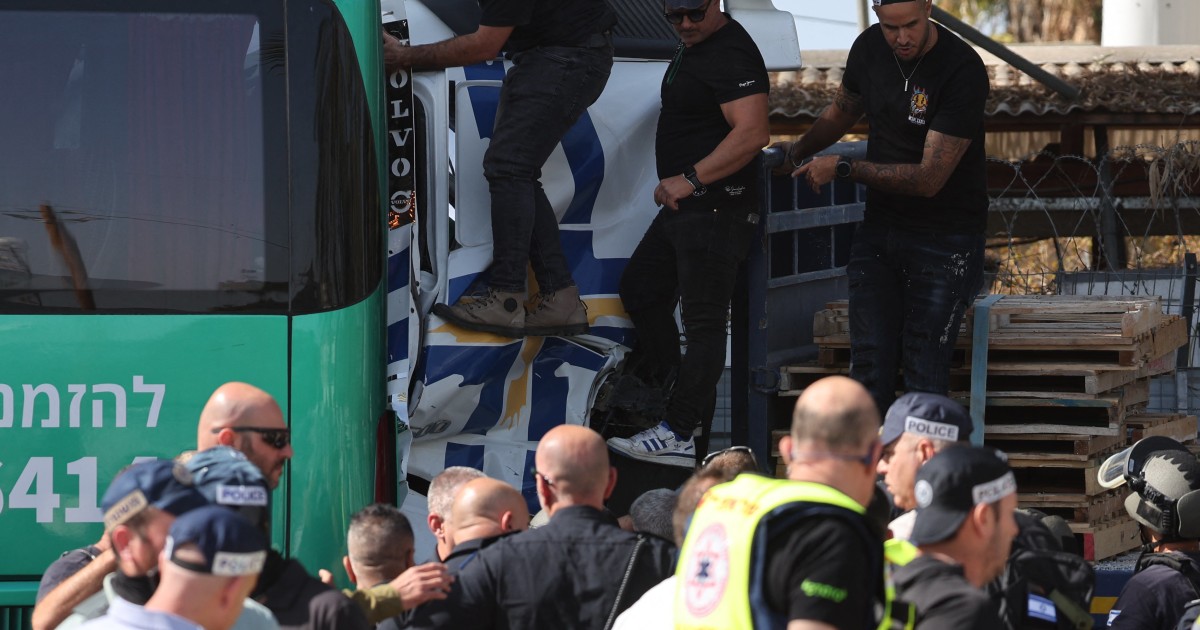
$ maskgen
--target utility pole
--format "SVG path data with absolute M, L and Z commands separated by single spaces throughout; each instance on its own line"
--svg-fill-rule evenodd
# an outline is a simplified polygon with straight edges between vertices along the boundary
M 868 0 L 858 0 L 858 24 L 860 32 L 864 31 L 869 27 L 869 22 L 867 4 Z

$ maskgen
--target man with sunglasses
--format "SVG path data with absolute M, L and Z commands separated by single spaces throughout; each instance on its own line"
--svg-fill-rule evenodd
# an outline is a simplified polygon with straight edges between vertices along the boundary
M 769 81 L 762 55 L 746 30 L 720 8 L 719 0 L 664 0 L 664 16 L 681 38 L 674 58 L 666 70 L 660 89 L 662 102 L 656 135 L 657 186 L 652 197 L 660 209 L 630 258 L 622 277 L 619 294 L 637 332 L 637 343 L 627 369 L 644 382 L 669 391 L 665 416 L 658 424 L 631 437 L 610 439 L 608 445 L 615 451 L 634 459 L 690 468 L 695 466 L 698 451 L 693 437 L 697 430 L 706 438 L 714 410 L 716 389 L 725 361 L 727 314 L 739 264 L 746 258 L 759 220 L 755 159 L 769 139 L 767 100 Z M 678 327 L 673 313 L 679 304 L 688 351 L 681 356 Z
M 864 219 L 855 231 L 847 267 L 850 306 L 851 376 L 868 387 L 882 414 L 894 401 L 896 372 L 903 369 L 904 390 L 947 394 L 950 364 L 964 311 L 982 287 L 984 242 L 988 205 L 983 115 L 990 83 L 980 55 L 956 35 L 930 20 L 933 0 L 871 0 L 879 23 L 865 30 L 853 43 L 835 99 L 797 142 L 783 142 L 795 178 L 805 178 L 815 191 L 835 180 L 865 185 L 868 189 Z M 828 154 L 801 162 L 839 140 L 865 116 L 869 126 L 866 160 Z
M 201 412 L 197 435 L 197 450 L 203 451 L 218 445 L 231 447 L 241 452 L 252 463 L 258 467 L 272 490 L 278 486 L 285 464 L 295 454 L 290 444 L 290 433 L 278 404 L 271 395 L 259 388 L 246 383 L 229 382 L 216 389 Z
M 744 473 L 730 483 L 715 486 L 703 497 L 688 528 L 676 574 L 675 620 L 677 628 L 712 628 L 791 627 L 817 630 L 839 628 L 874 628 L 876 609 L 885 603 L 882 538 L 865 514 L 874 494 L 875 466 L 882 449 L 877 438 L 879 419 L 873 400 L 861 385 L 845 377 L 828 377 L 808 387 L 796 402 L 790 434 L 781 439 L 779 447 L 789 478 L 781 481 Z
M 477 31 L 432 44 L 406 47 L 385 33 L 384 62 L 389 73 L 403 68 L 436 69 L 470 65 L 495 59 L 504 50 L 513 62 L 502 83 L 490 144 L 482 165 L 491 195 L 492 261 L 484 288 L 462 295 L 454 305 L 437 304 L 434 313 L 463 328 L 511 337 L 582 334 L 588 330 L 587 314 L 561 248 L 557 218 L 540 182 L 542 167 L 575 122 L 601 94 L 614 64 L 611 31 L 618 18 L 604 0 L 480 0 L 482 11 Z M 527 267 L 531 264 L 540 291 L 526 310 Z

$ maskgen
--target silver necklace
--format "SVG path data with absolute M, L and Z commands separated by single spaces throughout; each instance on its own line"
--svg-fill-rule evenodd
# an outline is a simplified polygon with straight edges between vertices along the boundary
M 920 63 L 923 61 L 924 55 L 919 58 L 917 63 L 909 74 L 905 76 L 897 55 L 893 51 L 893 56 L 900 73 L 905 82 L 904 85 L 904 92 L 908 93 L 909 82 L 919 67 Z

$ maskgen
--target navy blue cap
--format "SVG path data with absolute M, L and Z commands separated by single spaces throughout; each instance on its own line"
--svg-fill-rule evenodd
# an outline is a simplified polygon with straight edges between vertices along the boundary
M 915 545 L 938 543 L 953 537 L 967 516 L 976 505 L 993 503 L 1017 491 L 1016 481 L 1004 454 L 994 448 L 963 445 L 953 445 L 937 453 L 917 471 L 913 494 L 917 503 L 915 521 L 909 541 Z
M 265 563 L 268 545 L 266 537 L 255 525 L 236 512 L 214 505 L 210 505 L 190 512 L 176 519 L 170 529 L 164 552 L 173 563 L 188 570 L 226 577 L 248 575 L 260 573 Z M 180 557 L 180 547 L 193 544 L 201 553 L 204 561 Z
M 879 438 L 885 446 L 893 442 L 906 432 L 929 438 L 949 441 L 968 442 L 973 429 L 973 423 L 965 408 L 958 403 L 942 395 L 922 392 L 910 392 L 899 397 L 887 410 Z
M 195 480 L 196 487 L 210 503 L 233 509 L 240 512 L 253 523 L 265 530 L 269 522 L 271 491 L 260 470 L 240 452 L 227 446 L 217 446 L 195 454 L 186 465 Z
M 103 496 L 101 503 L 106 531 L 126 522 L 148 507 L 160 509 L 177 516 L 207 504 L 206 498 L 195 488 L 192 476 L 185 467 L 171 460 L 156 460 L 133 465 L 117 476 L 110 485 Z

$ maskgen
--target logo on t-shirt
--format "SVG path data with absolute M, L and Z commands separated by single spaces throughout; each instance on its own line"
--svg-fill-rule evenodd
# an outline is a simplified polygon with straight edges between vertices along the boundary
M 688 611 L 697 617 L 703 617 L 713 612 L 721 600 L 729 575 L 729 554 L 727 533 L 721 523 L 714 523 L 706 528 L 698 537 L 695 544 L 689 553 L 684 575 L 684 597 Z
M 742 88 L 748 87 L 752 85 L 757 81 L 755 80 L 747 80 L 749 81 L 744 81 L 739 83 L 737 87 Z
M 925 116 L 928 108 L 929 99 L 926 90 L 918 86 L 914 86 L 913 94 L 910 99 L 910 113 L 908 117 L 908 122 L 922 126 L 926 124 Z

